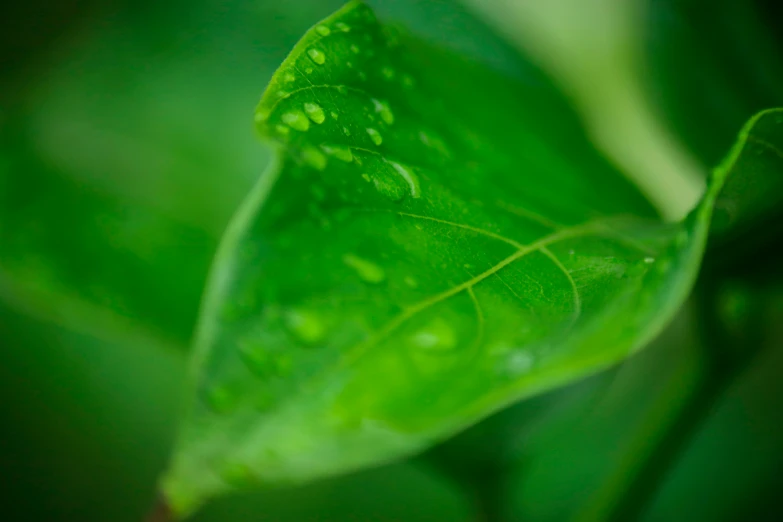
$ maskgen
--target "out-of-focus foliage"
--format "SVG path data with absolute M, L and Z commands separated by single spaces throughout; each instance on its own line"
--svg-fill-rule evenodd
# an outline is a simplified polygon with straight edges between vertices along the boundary
M 253 136 L 251 110 L 272 73 L 307 27 L 341 5 L 339 1 L 70 1 L 30 0 L 6 6 L 0 19 L 0 384 L 1 398 L 0 466 L 4 512 L 10 520 L 139 521 L 153 500 L 154 482 L 168 459 L 185 373 L 183 353 L 187 350 L 206 269 L 229 217 L 266 164 L 270 154 Z M 782 104 L 778 1 L 614 0 L 509 3 L 408 0 L 370 3 L 384 19 L 395 19 L 434 42 L 443 43 L 521 81 L 531 78 L 529 62 L 514 49 L 541 50 L 547 41 L 573 42 L 585 54 L 533 59 L 555 75 L 585 117 L 599 145 L 614 155 L 602 139 L 616 140 L 618 165 L 646 165 L 641 187 L 660 187 L 658 205 L 672 215 L 684 212 L 699 192 L 693 176 L 723 156 L 743 123 L 757 110 Z M 198 520 L 394 521 L 399 520 L 557 520 L 565 514 L 609 513 L 644 462 L 644 450 L 661 456 L 656 445 L 702 375 L 713 345 L 696 334 L 696 302 L 651 348 L 612 371 L 504 410 L 411 462 L 305 487 L 224 499 L 199 514 Z M 759 225 L 716 245 L 714 259 L 729 259 L 741 283 L 754 273 L 750 292 L 765 308 L 763 334 L 738 345 L 753 355 L 686 435 L 669 460 L 673 472 L 634 492 L 649 505 L 644 521 L 736 521 L 780 519 L 781 418 L 781 310 L 777 242 L 781 223 L 772 213 Z M 523 26 L 550 27 L 515 15 L 513 6 L 535 6 L 574 30 L 537 32 Z M 493 24 L 503 20 L 508 44 L 470 14 L 477 4 Z M 616 54 L 591 55 L 590 34 L 598 45 L 617 43 Z M 591 116 L 617 115 L 624 127 L 590 124 Z M 729 300 L 735 310 L 748 299 Z M 761 205 L 780 209 L 773 198 Z M 687 170 L 692 181 L 676 181 Z

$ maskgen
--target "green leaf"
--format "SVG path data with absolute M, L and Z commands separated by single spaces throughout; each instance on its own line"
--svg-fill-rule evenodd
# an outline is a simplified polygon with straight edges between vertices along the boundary
M 680 224 L 662 224 L 639 193 L 592 149 L 566 103 L 539 74 L 514 82 L 480 65 L 462 60 L 378 24 L 368 7 L 354 1 L 307 33 L 275 74 L 257 110 L 259 131 L 280 144 L 280 161 L 263 176 L 234 219 L 213 268 L 193 359 L 194 395 L 163 488 L 175 512 L 185 515 L 210 496 L 254 485 L 305 482 L 418 452 L 510 403 L 609 366 L 646 344 L 668 321 L 690 291 L 703 252 L 713 205 L 728 171 L 718 170 L 701 204 Z
M 781 203 L 783 203 L 783 146 L 783 109 L 771 109 L 758 113 L 745 124 L 731 152 L 724 162 L 723 169 L 732 170 L 738 173 L 729 178 L 716 203 L 716 213 L 713 225 L 713 234 L 719 238 L 721 242 L 733 244 L 736 249 L 736 243 L 757 232 L 768 236 L 770 229 L 758 230 L 759 225 L 769 221 L 781 218 Z

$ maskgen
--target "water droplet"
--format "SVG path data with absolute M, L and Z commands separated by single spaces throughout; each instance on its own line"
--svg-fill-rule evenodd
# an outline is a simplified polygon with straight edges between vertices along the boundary
M 289 95 L 290 93 L 287 91 L 283 90 L 279 90 L 276 92 L 276 96 L 279 98 L 283 98 Z
M 304 104 L 304 108 L 305 112 L 310 119 L 317 124 L 322 124 L 325 120 L 325 114 L 321 106 L 315 103 L 309 102 Z
M 311 312 L 300 310 L 290 310 L 285 312 L 283 317 L 286 328 L 300 341 L 306 344 L 313 344 L 318 342 L 324 338 L 326 334 L 326 330 L 325 326 L 317 316 Z
M 342 259 L 345 264 L 351 268 L 354 269 L 361 279 L 368 283 L 376 284 L 385 280 L 385 271 L 377 265 L 369 261 L 356 256 L 352 254 L 345 254 Z
M 528 352 L 520 351 L 515 351 L 508 357 L 506 365 L 506 371 L 513 377 L 519 376 L 531 369 L 535 361 L 533 355 Z
M 398 201 L 404 198 L 406 194 L 406 188 L 401 184 L 396 182 L 396 180 L 385 175 L 377 175 L 373 176 L 363 172 L 362 177 L 367 181 L 373 183 L 373 184 L 377 191 L 393 201 Z
M 338 114 L 336 111 L 331 111 L 330 114 L 333 119 L 337 120 L 339 115 Z
M 214 386 L 207 391 L 205 399 L 210 409 L 214 412 L 220 414 L 228 413 L 236 407 L 238 400 L 238 396 L 232 391 L 227 388 L 220 386 Z
M 342 22 L 336 22 L 335 27 L 339 30 L 343 32 L 350 32 L 350 26 Z
M 395 74 L 395 70 L 390 67 L 386 66 L 381 69 L 381 73 L 385 79 L 390 80 L 394 79 Z
M 410 189 L 410 193 L 413 198 L 419 198 L 421 194 L 419 179 L 417 175 L 413 170 L 394 161 L 386 160 L 405 181 L 408 185 Z
M 307 147 L 302 149 L 302 159 L 309 165 L 314 168 L 318 170 L 324 170 L 327 164 L 327 158 L 322 152 L 317 149 L 313 147 Z
M 374 106 L 376 112 L 380 114 L 382 120 L 387 124 L 391 125 L 394 121 L 394 116 L 388 104 L 376 99 L 372 99 Z
M 290 127 L 281 124 L 277 124 L 275 127 L 276 132 L 279 134 L 286 136 L 290 134 Z
M 383 140 L 382 136 L 380 134 L 376 129 L 372 128 L 367 128 L 366 131 L 375 145 L 379 146 L 382 144 Z
M 304 132 L 308 130 L 310 125 L 310 122 L 303 112 L 299 111 L 291 111 L 283 114 L 281 118 L 283 122 L 290 127 L 296 130 Z
M 348 61 L 344 64 L 349 68 L 353 68 L 354 66 L 352 62 Z
M 327 26 L 323 25 L 319 25 L 315 27 L 315 30 L 319 35 L 324 36 L 328 36 L 331 32 L 331 31 Z
M 295 75 L 290 72 L 286 72 L 283 76 L 283 80 L 288 83 L 294 82 L 296 78 Z
M 651 257 L 645 257 L 643 261 L 644 261 L 645 264 L 651 264 L 655 262 L 655 258 Z
M 350 136 L 351 134 L 350 129 L 344 126 L 342 129 L 345 136 Z
M 346 86 L 344 85 L 338 85 L 336 88 L 336 89 L 339 93 L 344 95 L 347 94 L 348 90 Z
M 313 69 L 312 67 L 308 67 L 305 69 L 305 73 L 309 75 L 313 73 Z
M 350 49 L 354 54 L 358 54 L 360 53 L 360 49 L 356 44 L 352 44 L 350 47 Z
M 414 345 L 418 348 L 429 351 L 448 351 L 454 348 L 457 344 L 457 338 L 452 328 L 441 318 L 436 318 L 424 327 L 417 331 L 411 338 Z
M 313 62 L 319 65 L 323 65 L 326 61 L 326 57 L 324 53 L 318 49 L 312 48 L 307 51 L 308 55 Z
M 350 148 L 346 146 L 340 145 L 332 145 L 322 144 L 321 147 L 323 151 L 327 154 L 336 158 L 342 161 L 349 163 L 353 161 L 353 155 Z
M 415 278 L 414 278 L 410 276 L 406 276 L 404 279 L 405 284 L 414 289 L 418 287 L 418 283 Z

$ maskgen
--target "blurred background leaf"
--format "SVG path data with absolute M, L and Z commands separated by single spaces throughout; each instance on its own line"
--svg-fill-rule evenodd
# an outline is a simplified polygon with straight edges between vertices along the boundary
M 274 69 L 309 25 L 340 6 L 342 1 L 125 1 L 31 0 L 4 5 L 0 25 L 0 383 L 2 499 L 10 520 L 139 521 L 152 499 L 155 479 L 164 465 L 177 416 L 185 352 L 213 248 L 234 207 L 264 167 L 270 154 L 252 135 L 252 110 Z M 480 2 L 482 16 L 494 27 L 505 21 L 507 44 L 471 14 L 477 3 L 442 0 L 377 1 L 372 7 L 429 37 L 523 79 L 530 64 L 515 51 L 520 45 L 546 66 L 559 81 L 584 76 L 569 95 L 579 103 L 597 103 L 598 112 L 628 118 L 626 131 L 605 123 L 605 149 L 622 148 L 617 163 L 644 166 L 642 183 L 662 187 L 660 202 L 674 215 L 686 209 L 699 190 L 699 178 L 724 155 L 742 124 L 757 110 L 781 103 L 779 1 L 605 0 L 573 9 L 566 2 Z M 629 447 L 625 435 L 640 434 L 664 387 L 676 394 L 675 373 L 687 388 L 689 372 L 697 369 L 686 317 L 652 347 L 618 369 L 506 410 L 408 464 L 297 491 L 226 500 L 203 513 L 202 520 L 301 520 L 517 520 L 522 514 L 538 521 L 577 511 L 590 501 L 579 488 L 605 485 L 602 475 L 619 472 Z M 782 339 L 780 286 L 758 283 L 769 295 L 765 348 L 721 398 L 654 499 L 644 520 L 781 520 L 780 512 Z M 583 48 L 580 55 L 556 55 L 522 35 L 568 41 Z M 562 30 L 516 14 L 518 7 L 543 7 Z M 779 259 L 772 244 L 756 256 L 767 262 L 766 278 L 778 273 Z

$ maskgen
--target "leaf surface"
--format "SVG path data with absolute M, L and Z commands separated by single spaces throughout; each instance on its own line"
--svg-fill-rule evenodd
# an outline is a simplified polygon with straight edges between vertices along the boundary
M 230 225 L 213 268 L 193 357 L 194 394 L 163 489 L 176 512 L 185 515 L 210 496 L 250 485 L 304 482 L 416 453 L 512 402 L 604 368 L 643 346 L 661 329 L 687 295 L 698 270 L 714 202 L 726 172 L 718 171 L 702 203 L 680 224 L 662 224 L 646 200 L 589 145 L 568 105 L 546 79 L 536 73 L 514 82 L 485 67 L 454 57 L 379 24 L 367 7 L 354 1 L 307 33 L 275 74 L 257 109 L 258 131 L 280 144 L 279 162 L 261 178 Z

